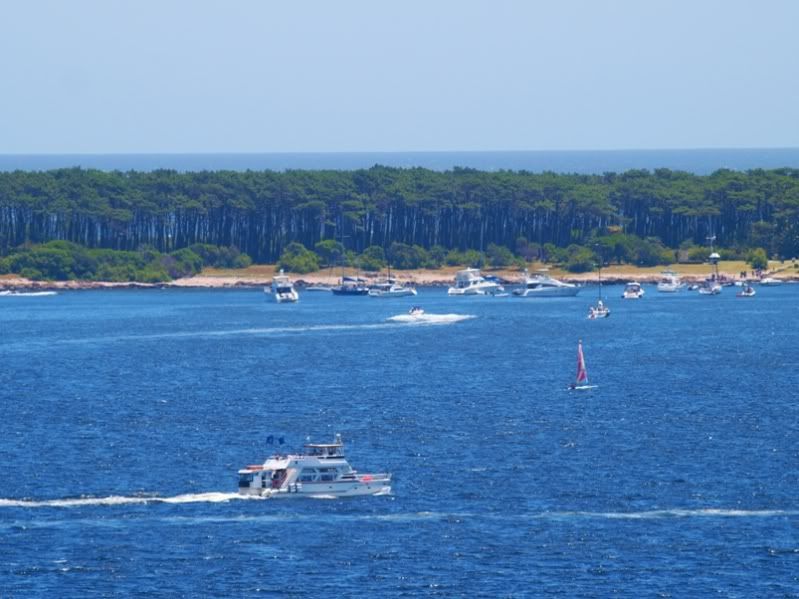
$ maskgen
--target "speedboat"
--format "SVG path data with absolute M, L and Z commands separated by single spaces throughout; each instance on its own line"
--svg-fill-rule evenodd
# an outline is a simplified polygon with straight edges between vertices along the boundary
M 765 286 L 778 286 L 782 284 L 782 280 L 772 277 L 766 277 L 760 280 L 759 284 Z
M 370 297 L 385 298 L 413 296 L 417 295 L 417 291 L 413 287 L 403 286 L 391 280 L 377 282 L 369 289 L 368 294 Z
M 644 296 L 645 292 L 642 286 L 637 282 L 627 282 L 621 298 L 626 299 L 639 299 Z
M 448 289 L 448 295 L 455 296 L 478 295 L 495 295 L 504 291 L 504 288 L 496 280 L 487 280 L 480 274 L 480 270 L 475 268 L 470 268 L 461 270 L 456 273 L 455 286 Z
M 575 297 L 580 290 L 579 286 L 573 284 L 560 281 L 550 277 L 546 270 L 538 271 L 531 277 L 525 269 L 525 274 L 523 286 L 514 290 L 513 294 L 518 297 Z
M 663 271 L 661 280 L 657 283 L 657 292 L 676 292 L 683 288 L 684 286 L 679 277 L 675 272 L 668 270 L 670 271 Z
M 366 474 L 359 473 L 350 466 L 344 455 L 341 435 L 337 434 L 333 443 L 325 444 L 304 444 L 304 454 L 275 454 L 268 458 L 263 464 L 251 465 L 239 470 L 238 492 L 243 495 L 265 497 L 340 497 L 366 495 L 384 495 L 390 493 L 391 475 L 386 473 Z
M 285 275 L 283 269 L 281 269 L 279 274 L 274 276 L 271 285 L 271 291 L 277 303 L 289 303 L 298 302 L 299 296 L 288 276 Z M 266 288 L 264 292 L 268 292 Z
M 414 306 L 408 311 L 409 316 L 417 317 L 422 316 L 425 314 L 424 309 L 423 309 L 419 306 Z
M 747 282 L 743 287 L 741 291 L 736 294 L 736 297 L 752 297 L 756 295 L 755 289 Z
M 342 277 L 340 285 L 332 288 L 331 290 L 334 295 L 349 296 L 364 296 L 368 294 L 369 288 L 365 286 L 365 281 L 359 277 Z

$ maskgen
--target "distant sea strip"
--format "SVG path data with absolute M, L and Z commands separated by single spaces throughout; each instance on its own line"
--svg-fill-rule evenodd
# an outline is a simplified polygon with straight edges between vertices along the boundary
M 706 175 L 723 168 L 744 171 L 754 169 L 799 168 L 799 148 L 768 148 L 764 149 L 705 149 L 566 151 L 372 152 L 306 153 L 87 154 L 0 154 L 0 171 L 38 171 L 77 167 L 110 171 L 149 171 L 167 169 L 183 172 L 227 170 L 235 171 L 258 170 L 357 170 L 379 165 L 405 168 L 420 167 L 443 172 L 458 167 L 490 171 L 504 170 L 588 174 L 618 173 L 634 169 L 652 170 L 662 168 Z

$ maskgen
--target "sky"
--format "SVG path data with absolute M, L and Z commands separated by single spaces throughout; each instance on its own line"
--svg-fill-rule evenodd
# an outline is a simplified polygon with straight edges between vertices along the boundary
M 799 2 L 792 0 L 557 0 L 338 0 L 334 1 L 220 0 L 30 0 L 0 3 L 0 153 L 154 153 L 563 150 L 799 147 Z

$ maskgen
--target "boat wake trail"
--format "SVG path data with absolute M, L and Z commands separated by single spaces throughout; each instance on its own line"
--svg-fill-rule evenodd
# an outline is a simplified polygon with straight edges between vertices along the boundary
M 17 499 L 0 499 L 0 507 L 45 508 L 50 507 L 63 508 L 106 505 L 110 506 L 144 504 L 175 504 L 198 503 L 219 503 L 237 500 L 261 499 L 259 497 L 245 496 L 238 493 L 207 492 L 205 493 L 185 494 L 164 497 L 150 495 L 126 496 L 87 497 L 41 500 Z
M 21 349 L 28 349 L 32 347 L 40 347 L 47 350 L 53 345 L 84 345 L 126 342 L 141 342 L 173 339 L 178 340 L 183 339 L 222 338 L 227 337 L 250 336 L 275 337 L 312 333 L 339 332 L 384 329 L 392 327 L 390 323 L 382 323 L 343 324 L 273 327 L 259 327 L 242 329 L 185 331 L 135 335 L 120 335 L 99 337 L 75 338 L 43 341 L 33 340 L 15 344 L 6 345 L 3 349 L 11 349 L 16 346 Z
M 476 317 L 472 315 L 446 314 L 426 315 L 420 318 L 407 315 L 401 315 L 389 318 L 386 322 L 351 324 L 330 324 L 299 326 L 246 328 L 242 329 L 185 331 L 136 335 L 122 335 L 99 337 L 61 339 L 57 340 L 28 340 L 3 346 L 6 351 L 15 349 L 26 351 L 32 348 L 50 349 L 54 345 L 84 345 L 132 342 L 142 342 L 172 339 L 208 339 L 245 336 L 262 337 L 277 337 L 307 334 L 335 332 L 352 332 L 395 328 L 397 323 L 420 325 L 439 325 L 450 324 Z
M 629 512 L 552 512 L 540 515 L 541 517 L 584 518 L 626 519 L 645 520 L 653 519 L 718 517 L 725 518 L 741 517 L 746 518 L 760 517 L 794 517 L 799 516 L 799 510 L 752 510 L 709 508 L 701 508 L 697 509 L 665 509 Z
M 421 325 L 435 325 L 450 324 L 475 318 L 475 315 L 455 314 L 424 314 L 420 315 L 403 314 L 394 316 L 388 318 L 387 321 L 398 323 Z

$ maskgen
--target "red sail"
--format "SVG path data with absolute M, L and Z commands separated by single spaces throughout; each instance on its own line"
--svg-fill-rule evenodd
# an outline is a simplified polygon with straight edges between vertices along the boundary
M 576 383 L 582 383 L 587 382 L 587 372 L 585 364 L 581 342 L 578 342 L 577 368 L 577 372 Z

